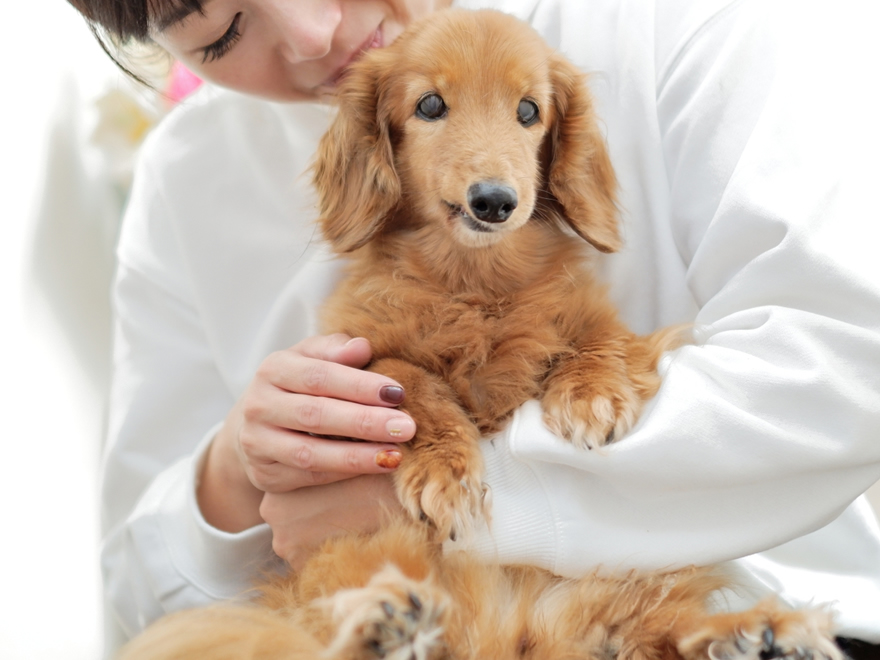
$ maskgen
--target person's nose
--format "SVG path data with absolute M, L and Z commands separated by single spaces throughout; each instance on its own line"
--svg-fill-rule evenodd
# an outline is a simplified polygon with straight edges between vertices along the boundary
M 281 50 L 284 58 L 293 63 L 323 58 L 331 51 L 334 34 L 341 20 L 341 8 L 336 0 L 307 0 L 303 1 L 277 0 L 276 5 L 277 9 L 276 18 L 281 37 Z

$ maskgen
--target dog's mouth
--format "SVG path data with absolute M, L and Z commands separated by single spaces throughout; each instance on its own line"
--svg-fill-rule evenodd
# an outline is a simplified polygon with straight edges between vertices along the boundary
M 444 200 L 444 204 L 450 209 L 450 218 L 461 221 L 466 227 L 472 231 L 482 233 L 490 233 L 495 231 L 496 227 L 492 224 L 481 221 L 471 216 L 462 205 L 449 202 Z

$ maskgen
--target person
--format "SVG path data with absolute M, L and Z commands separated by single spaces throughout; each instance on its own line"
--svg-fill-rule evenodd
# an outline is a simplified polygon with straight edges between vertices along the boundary
M 522 18 L 586 72 L 619 181 L 625 248 L 597 262 L 624 319 L 639 333 L 677 322 L 694 322 L 698 339 L 663 360 L 663 385 L 631 433 L 600 452 L 578 452 L 543 427 L 539 403 L 527 402 L 503 432 L 483 445 L 493 520 L 466 547 L 492 561 L 532 563 L 567 576 L 594 569 L 671 568 L 688 564 L 724 563 L 736 581 L 717 606 L 735 608 L 772 592 L 794 605 L 831 602 L 843 637 L 880 643 L 880 529 L 862 493 L 880 477 L 880 278 L 867 226 L 876 217 L 877 133 L 869 90 L 877 51 L 865 7 L 849 1 L 827 8 L 789 1 L 736 0 L 455 0 L 458 8 L 495 7 Z M 409 23 L 449 4 L 440 0 L 68 0 L 98 28 L 116 39 L 152 40 L 210 83 L 168 116 L 144 146 L 119 241 L 115 289 L 115 370 L 103 484 L 105 538 L 101 561 L 112 612 L 130 636 L 166 612 L 238 596 L 281 557 L 295 567 L 318 541 L 343 531 L 370 531 L 394 502 L 387 460 L 416 431 L 413 421 L 396 407 L 406 395 L 395 381 L 361 369 L 370 358 L 369 337 L 318 336 L 317 311 L 342 268 L 316 237 L 307 166 L 332 112 L 326 103 L 345 68 L 364 51 L 390 44 Z M 316 435 L 361 438 L 359 444 Z

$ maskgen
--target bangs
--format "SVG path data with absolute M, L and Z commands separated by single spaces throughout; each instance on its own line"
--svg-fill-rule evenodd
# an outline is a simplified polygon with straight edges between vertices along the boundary
M 68 0 L 92 24 L 93 28 L 98 26 L 122 43 L 132 39 L 143 41 L 149 40 L 151 29 L 160 29 L 174 23 L 192 13 L 203 13 L 202 0 Z

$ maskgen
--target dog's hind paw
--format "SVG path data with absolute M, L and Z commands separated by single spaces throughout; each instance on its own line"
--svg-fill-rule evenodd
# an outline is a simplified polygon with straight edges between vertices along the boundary
M 844 655 L 834 641 L 832 617 L 827 610 L 820 608 L 793 610 L 786 609 L 773 600 L 769 600 L 746 612 L 717 615 L 709 618 L 701 628 L 678 642 L 679 653 L 687 660 L 771 660 L 784 658 L 788 660 L 844 660 Z
M 407 577 L 395 566 L 390 564 L 374 576 L 364 588 L 343 590 L 320 601 L 319 605 L 329 609 L 338 626 L 336 635 L 324 654 L 328 657 L 360 658 L 364 660 L 430 660 L 439 656 L 444 647 L 442 622 L 448 607 L 448 596 L 428 580 L 417 582 Z

